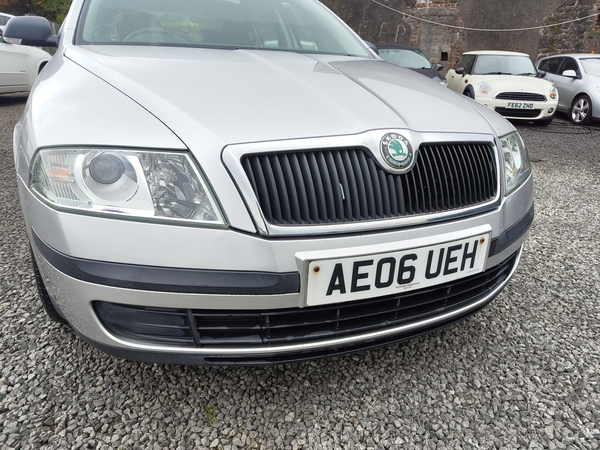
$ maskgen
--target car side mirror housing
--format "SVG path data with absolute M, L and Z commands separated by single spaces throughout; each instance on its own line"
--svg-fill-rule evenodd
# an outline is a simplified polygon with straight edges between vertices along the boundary
M 32 16 L 22 16 L 20 17 L 13 17 L 7 24 L 3 36 L 4 40 L 9 43 L 13 44 L 37 47 L 58 47 L 58 36 L 53 35 L 51 26 L 48 20 L 42 17 Z
M 547 74 L 547 72 L 545 71 L 538 70 L 538 77 L 541 78 L 545 78 Z
M 439 64 L 438 63 L 435 67 L 436 70 L 438 71 L 442 71 L 444 69 L 443 65 Z
M 373 51 L 377 54 L 379 55 L 379 51 L 377 47 L 372 43 L 368 41 L 364 41 L 367 46 Z
M 576 71 L 572 70 L 567 70 L 562 72 L 562 76 L 570 78 L 578 78 Z
M 464 76 L 465 74 L 465 69 L 462 67 L 458 67 L 460 68 L 455 69 L 455 72 L 459 75 L 460 75 Z

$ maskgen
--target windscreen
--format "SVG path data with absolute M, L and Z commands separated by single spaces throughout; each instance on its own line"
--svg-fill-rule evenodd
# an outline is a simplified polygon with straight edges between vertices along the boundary
M 501 55 L 478 55 L 473 70 L 473 74 L 484 75 L 514 75 L 537 76 L 537 72 L 533 63 L 529 57 L 525 56 Z
M 600 58 L 584 58 L 586 59 L 581 59 L 581 62 L 583 66 L 584 70 L 588 75 L 600 77 Z
M 364 46 L 339 19 L 315 0 L 91 0 L 87 0 L 78 27 L 76 43 L 80 45 L 93 44 L 177 46 L 283 50 L 369 57 L 368 53 Z
M 400 49 L 379 49 L 379 54 L 382 59 L 396 65 L 412 69 L 431 69 L 431 64 L 425 55 L 420 50 Z

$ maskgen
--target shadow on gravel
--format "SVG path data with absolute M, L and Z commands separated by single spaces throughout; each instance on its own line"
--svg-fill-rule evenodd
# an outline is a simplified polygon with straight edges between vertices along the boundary
M 28 98 L 28 93 L 21 93 L 17 94 L 10 94 L 0 95 L 0 108 L 7 106 L 12 106 L 20 104 L 24 104 Z

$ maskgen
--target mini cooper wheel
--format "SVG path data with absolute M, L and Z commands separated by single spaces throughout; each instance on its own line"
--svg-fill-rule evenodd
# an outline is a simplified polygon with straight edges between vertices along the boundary
M 34 276 L 40 300 L 48 317 L 53 321 L 62 324 L 66 324 L 67 322 L 58 312 L 54 306 L 49 294 L 46 289 L 38 267 L 34 257 L 33 251 L 30 248 L 30 252 Z
M 572 122 L 577 125 L 585 125 L 590 123 L 592 118 L 592 105 L 591 100 L 588 95 L 583 94 L 575 98 L 573 102 L 569 111 L 569 116 Z

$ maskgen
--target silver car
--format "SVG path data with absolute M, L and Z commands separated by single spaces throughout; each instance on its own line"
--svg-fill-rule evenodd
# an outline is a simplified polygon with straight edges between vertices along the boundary
M 533 183 L 527 150 L 515 128 L 498 114 L 411 71 L 381 61 L 356 34 L 318 1 L 308 0 L 128 0 L 75 0 L 59 36 L 51 36 L 47 22 L 37 17 L 14 18 L 5 32 L 14 44 L 58 46 L 57 53 L 37 81 L 14 133 L 14 154 L 22 206 L 34 258 L 34 268 L 43 304 L 51 318 L 68 323 L 84 340 L 107 353 L 137 360 L 184 364 L 265 364 L 308 359 L 380 346 L 447 326 L 480 310 L 500 293 L 516 270 L 533 214 Z
M 594 119 L 600 119 L 600 56 L 593 54 L 567 54 L 544 58 L 538 61 L 537 65 L 538 69 L 547 72 L 546 79 L 554 83 L 559 92 L 559 99 L 558 110 L 567 113 L 573 123 L 581 125 L 589 124 Z

